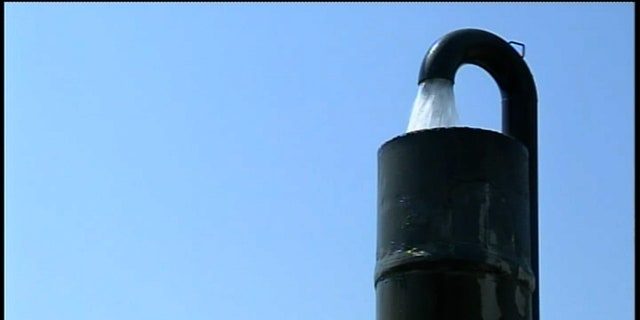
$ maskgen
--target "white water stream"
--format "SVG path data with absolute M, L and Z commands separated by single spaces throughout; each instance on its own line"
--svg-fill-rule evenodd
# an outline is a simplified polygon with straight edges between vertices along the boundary
M 419 86 L 419 91 L 414 103 L 408 127 L 407 132 L 440 127 L 450 127 L 456 125 L 458 119 L 456 111 L 453 90 L 453 83 L 445 79 L 432 79 L 422 82 Z

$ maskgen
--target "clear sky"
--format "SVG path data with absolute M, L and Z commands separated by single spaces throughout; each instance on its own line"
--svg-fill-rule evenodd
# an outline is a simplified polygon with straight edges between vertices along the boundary
M 633 319 L 634 4 L 628 4 L 190 4 L 14 4 L 5 4 L 5 121 L 5 220 L 5 318 L 10 320 L 189 319 L 375 319 L 374 271 L 376 230 L 377 151 L 381 144 L 405 131 L 417 89 L 418 70 L 429 45 L 448 32 L 467 27 L 480 28 L 526 44 L 526 60 L 534 76 L 539 96 L 539 174 L 541 317 L 545 320 Z M 494 80 L 479 67 L 463 66 L 456 75 L 455 96 L 461 124 L 500 131 L 500 95 Z

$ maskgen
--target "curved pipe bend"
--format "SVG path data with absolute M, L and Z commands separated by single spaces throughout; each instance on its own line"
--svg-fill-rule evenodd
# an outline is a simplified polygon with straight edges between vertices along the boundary
M 450 33 L 444 36 L 431 46 L 424 59 L 421 66 L 418 80 L 419 84 L 426 80 L 438 78 L 450 80 L 453 84 L 457 70 L 464 64 L 474 64 L 486 70 L 494 79 L 500 88 L 503 104 L 502 128 L 504 133 L 518 139 L 526 145 L 530 152 L 535 148 L 535 142 L 537 122 L 537 93 L 532 74 L 521 56 L 511 45 L 501 38 L 487 31 L 476 29 L 462 29 Z

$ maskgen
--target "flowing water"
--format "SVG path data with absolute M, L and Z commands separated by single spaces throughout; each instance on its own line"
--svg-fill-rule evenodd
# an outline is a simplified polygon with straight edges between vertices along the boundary
M 418 95 L 415 99 L 408 127 L 407 132 L 440 127 L 450 127 L 456 125 L 458 119 L 456 111 L 453 90 L 453 83 L 445 79 L 432 79 L 422 82 L 419 86 Z

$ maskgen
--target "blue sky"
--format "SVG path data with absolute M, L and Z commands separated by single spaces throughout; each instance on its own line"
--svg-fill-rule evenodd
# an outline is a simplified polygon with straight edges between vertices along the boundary
M 633 319 L 633 230 L 634 4 L 173 4 L 5 4 L 5 182 L 5 289 L 5 319 L 375 319 L 373 272 L 375 262 L 377 151 L 381 144 L 405 131 L 417 89 L 417 75 L 423 56 L 434 41 L 452 30 L 469 27 L 480 28 L 526 44 L 526 61 L 534 75 L 538 92 L 541 319 Z M 500 98 L 498 88 L 488 74 L 473 65 L 458 70 L 454 89 L 460 124 L 500 131 Z

